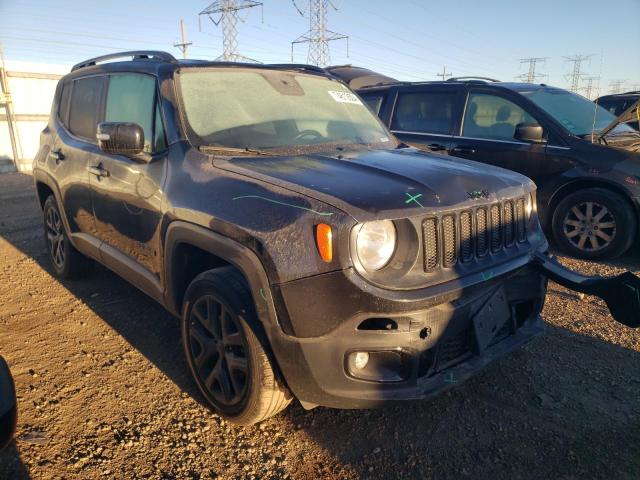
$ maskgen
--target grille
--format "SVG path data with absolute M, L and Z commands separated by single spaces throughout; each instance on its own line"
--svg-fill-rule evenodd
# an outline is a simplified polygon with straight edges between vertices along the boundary
M 438 223 L 436 218 L 429 218 L 423 221 L 423 233 L 424 255 L 424 263 L 425 271 L 428 272 L 433 271 L 438 265 L 438 256 L 439 258 L 438 246 L 437 229 Z
M 457 259 L 455 217 L 452 215 L 443 216 L 442 224 L 444 249 L 443 256 L 443 266 L 448 268 L 454 266 Z
M 485 255 L 490 251 L 494 253 L 510 248 L 526 240 L 525 199 L 520 198 L 513 200 L 509 200 L 486 207 L 479 207 L 474 210 L 467 210 L 452 214 L 448 213 L 440 217 L 432 217 L 422 220 L 424 266 L 425 272 L 433 272 L 440 267 L 451 268 L 459 262 L 465 263 Z

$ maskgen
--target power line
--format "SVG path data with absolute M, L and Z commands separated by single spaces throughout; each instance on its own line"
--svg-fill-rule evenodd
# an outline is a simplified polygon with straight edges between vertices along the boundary
M 521 64 L 529 64 L 528 72 L 516 77 L 530 83 L 536 83 L 536 78 L 543 78 L 547 76 L 546 74 L 542 74 L 536 73 L 536 67 L 538 64 L 545 63 L 548 57 L 531 57 L 527 58 L 521 58 L 520 61 Z
M 238 54 L 237 25 L 239 18 L 239 11 L 259 6 L 263 3 L 251 0 L 216 0 L 199 13 L 199 16 L 206 15 L 212 22 L 216 26 L 222 24 L 223 36 L 223 53 L 217 60 L 236 62 L 240 61 L 247 62 L 257 62 L 247 57 Z
M 348 42 L 349 36 L 334 32 L 327 28 L 327 13 L 329 4 L 336 11 L 337 9 L 330 0 L 309 0 L 309 9 L 308 13 L 310 22 L 310 29 L 291 43 L 291 56 L 293 62 L 293 50 L 295 44 L 304 43 L 309 43 L 307 63 L 323 67 L 331 64 L 329 42 L 343 39 L 347 41 L 347 57 L 348 55 Z M 303 17 L 305 15 L 295 2 L 295 0 L 291 0 L 294 6 Z
M 187 52 L 188 46 L 192 45 L 192 42 L 188 42 L 186 41 L 186 37 L 184 25 L 184 22 L 181 18 L 180 22 L 181 38 L 181 43 L 174 43 L 174 47 L 178 47 L 182 52 L 184 60 L 185 59 L 187 58 L 188 54 Z
M 579 54 L 568 57 L 564 57 L 567 62 L 573 63 L 573 68 L 571 73 L 564 76 L 570 81 L 570 86 L 569 90 L 576 93 L 579 91 L 579 86 L 581 75 L 581 69 L 583 62 L 591 58 L 594 55 L 587 55 Z

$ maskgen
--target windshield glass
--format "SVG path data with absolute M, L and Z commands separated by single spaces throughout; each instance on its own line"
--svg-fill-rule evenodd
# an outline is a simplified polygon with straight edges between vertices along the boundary
M 386 130 L 359 98 L 341 83 L 321 76 L 279 70 L 226 68 L 209 68 L 205 69 L 184 69 L 178 74 L 184 113 L 190 138 L 195 144 L 239 148 L 260 149 L 314 146 L 315 150 L 323 146 L 367 145 L 374 144 L 389 148 L 395 147 Z
M 609 125 L 616 117 L 605 109 L 581 96 L 565 90 L 554 88 L 538 88 L 528 91 L 520 91 L 520 93 L 528 98 L 553 117 L 573 134 L 580 136 L 589 134 L 593 131 L 597 133 Z M 631 128 L 624 124 L 617 127 L 613 132 L 620 133 L 625 131 L 634 132 Z

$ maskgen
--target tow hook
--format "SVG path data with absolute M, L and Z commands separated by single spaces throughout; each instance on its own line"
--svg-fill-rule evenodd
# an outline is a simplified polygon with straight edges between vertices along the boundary
M 534 265 L 544 276 L 565 287 L 585 294 L 598 296 L 606 302 L 611 314 L 616 321 L 626 326 L 633 328 L 640 328 L 640 278 L 628 271 L 619 275 L 610 277 L 592 276 L 586 276 L 565 267 L 554 258 L 546 254 L 536 253 L 534 257 Z

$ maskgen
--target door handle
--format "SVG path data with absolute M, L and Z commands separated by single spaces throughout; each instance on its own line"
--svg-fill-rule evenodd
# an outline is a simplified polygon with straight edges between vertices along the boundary
M 436 143 L 431 143 L 433 144 L 428 144 L 427 147 L 428 148 L 432 151 L 439 151 L 446 150 L 446 147 L 443 145 Z
M 99 166 L 88 166 L 87 169 L 88 172 L 98 177 L 99 178 L 104 177 L 108 177 L 109 175 L 109 171 L 103 168 L 102 164 L 97 165 Z
M 53 159 L 57 163 L 64 160 L 66 158 L 65 157 L 62 153 L 60 147 L 49 152 L 49 158 Z
M 466 154 L 473 154 L 477 151 L 474 148 L 466 146 L 461 146 L 459 147 L 455 147 L 451 149 L 451 153 Z

